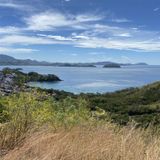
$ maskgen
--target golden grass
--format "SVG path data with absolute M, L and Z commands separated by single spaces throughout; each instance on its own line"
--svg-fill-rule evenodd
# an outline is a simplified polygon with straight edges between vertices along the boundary
M 88 127 L 75 127 L 69 130 L 60 129 L 55 132 L 47 130 L 42 130 L 33 134 L 28 137 L 22 145 L 9 152 L 9 153 L 2 158 L 4 160 L 160 160 L 160 139 L 155 137 L 151 134 L 145 133 L 147 131 L 137 130 L 132 127 L 127 127 L 119 129 L 111 125 L 99 125 L 99 127 L 92 126 Z

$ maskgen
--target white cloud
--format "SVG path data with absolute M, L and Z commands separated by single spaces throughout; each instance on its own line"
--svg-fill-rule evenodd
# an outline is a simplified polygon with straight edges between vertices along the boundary
M 125 18 L 120 18 L 122 19 L 112 19 L 112 22 L 120 23 L 124 23 L 131 22 L 131 21 Z
M 105 55 L 105 52 L 91 52 L 87 53 L 90 55 Z
M 21 32 L 22 30 L 22 29 L 12 26 L 9 26 L 5 27 L 0 27 L 0 34 L 17 34 Z
M 97 37 L 89 36 L 87 38 L 80 35 L 81 38 L 77 35 L 73 37 L 71 36 L 67 37 L 50 35 L 37 36 L 33 36 L 13 35 L 7 35 L 9 36 L 5 36 L 0 39 L 0 44 L 5 46 L 6 45 L 31 45 L 47 45 L 62 44 L 71 45 L 76 47 L 87 48 L 103 48 L 108 49 L 127 50 L 137 51 L 146 52 L 155 52 L 160 51 L 160 40 L 155 39 L 145 40 L 136 40 L 132 38 L 132 37 L 128 39 L 124 38 L 124 39 L 119 38 L 119 39 L 115 37 L 116 38 L 106 38 L 95 36 Z
M 153 11 L 157 12 L 157 10 L 158 12 L 160 8 L 154 8 Z
M 125 37 L 131 37 L 131 34 L 129 33 L 121 33 L 114 36 Z
M 77 42 L 76 45 L 77 47 L 90 48 L 104 48 L 109 49 L 126 50 L 138 51 L 145 52 L 155 52 L 160 51 L 160 42 L 152 41 L 143 41 L 127 40 L 120 40 L 108 39 L 93 37 L 95 38 L 93 38 L 89 40 L 82 40 Z
M 28 5 L 16 3 L 10 2 L 6 1 L 8 2 L 4 1 L 1 1 L 3 2 L 0 2 L 0 7 L 3 8 L 8 8 L 20 10 L 24 11 L 28 10 L 32 10 L 34 8 Z
M 37 14 L 25 19 L 26 25 L 24 28 L 19 28 L 12 26 L 4 27 L 0 27 L 0 42 L 1 46 L 14 45 L 19 45 L 23 46 L 28 45 L 47 45 L 62 44 L 71 45 L 75 47 L 90 48 L 103 48 L 108 49 L 127 50 L 149 52 L 155 52 L 160 51 L 160 33 L 158 32 L 141 30 L 138 28 L 120 27 L 116 25 L 109 25 L 100 23 L 104 17 L 96 15 L 88 14 L 73 15 L 69 14 L 64 14 L 57 12 L 45 12 L 43 13 Z M 66 29 L 70 29 L 66 36 L 64 33 Z M 46 34 L 46 31 L 52 31 L 52 34 Z M 43 32 L 36 32 L 35 36 L 34 30 L 39 31 Z M 85 30 L 80 30 L 76 28 L 82 28 Z
M 73 41 L 73 39 L 69 37 L 65 37 L 57 35 L 48 35 L 42 34 L 38 34 L 38 36 L 44 37 L 56 40 L 61 41 Z
M 36 50 L 28 48 L 10 48 L 0 47 L 0 53 L 30 53 L 38 51 L 39 50 Z
M 105 17 L 96 15 L 88 14 L 80 14 L 82 15 L 78 15 L 75 17 L 75 21 L 80 22 L 88 22 L 92 21 L 92 22 L 101 20 Z
M 16 35 L 8 35 L 10 36 L 5 36 L 0 39 L 0 44 L 3 45 L 15 45 L 13 44 L 22 45 L 35 45 L 44 44 L 42 45 L 49 44 L 54 44 L 56 43 L 52 40 L 47 38 L 38 37 L 34 36 L 30 36 Z
M 78 56 L 78 54 L 74 53 L 70 55 L 74 56 Z
M 64 14 L 56 12 L 45 12 L 38 14 L 30 16 L 32 17 L 25 18 L 25 20 L 28 26 L 28 30 L 42 31 L 46 31 L 53 30 L 57 28 L 63 27 L 76 28 L 82 29 L 84 28 L 83 24 L 87 22 L 92 22 L 101 20 L 104 17 L 100 16 L 96 16 L 91 14 L 74 15 L 68 14 Z
M 12 3 L 0 3 L 0 7 L 14 8 L 19 9 L 19 8 L 23 8 L 25 6 L 21 5 Z

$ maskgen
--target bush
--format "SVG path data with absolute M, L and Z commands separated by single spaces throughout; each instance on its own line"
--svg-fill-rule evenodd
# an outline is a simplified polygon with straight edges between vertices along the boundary
M 23 139 L 28 131 L 34 128 L 37 128 L 47 124 L 55 128 L 56 129 L 59 127 L 63 126 L 66 128 L 70 128 L 78 124 L 84 123 L 90 120 L 90 113 L 86 106 L 88 106 L 87 105 L 86 101 L 80 98 L 76 99 L 73 99 L 69 97 L 61 101 L 56 101 L 51 97 L 44 93 L 35 91 L 31 93 L 21 93 L 17 95 L 12 95 L 8 97 L 4 97 L 2 101 L 1 99 L 2 106 L 5 106 L 5 111 L 1 106 L 1 117 L 3 117 L 3 122 L 8 122 L 1 125 L 3 126 L 0 126 L 0 146 L 3 147 L 11 148 L 15 146 L 19 141 L 19 140 Z

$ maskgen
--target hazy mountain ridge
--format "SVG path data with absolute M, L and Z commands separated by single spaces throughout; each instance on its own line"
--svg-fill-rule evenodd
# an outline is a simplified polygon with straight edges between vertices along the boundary
M 40 61 L 28 59 L 20 60 L 22 59 L 17 59 L 13 57 L 7 55 L 1 54 L 0 55 L 0 65 L 25 65 L 30 66 L 28 65 L 39 66 L 60 66 L 64 67 L 62 66 L 71 67 L 96 67 L 96 65 L 118 65 L 122 66 L 131 65 L 147 65 L 146 63 L 140 62 L 142 63 L 132 64 L 129 63 L 125 64 L 112 62 L 108 61 L 88 63 L 68 63 L 56 62 L 50 63 L 52 62 Z

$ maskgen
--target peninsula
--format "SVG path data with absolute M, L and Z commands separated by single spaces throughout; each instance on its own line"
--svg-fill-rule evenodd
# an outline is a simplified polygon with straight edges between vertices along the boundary
M 56 82 L 61 81 L 61 79 L 55 75 L 51 74 L 45 75 L 39 74 L 35 72 L 31 72 L 27 73 L 22 72 L 18 69 L 15 69 L 5 68 L 1 71 L 0 72 L 0 95 L 6 95 L 10 93 L 17 93 L 21 91 L 26 91 L 30 89 L 30 87 L 26 84 L 29 82 Z

